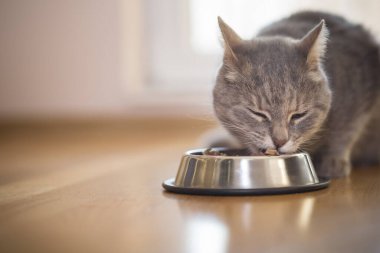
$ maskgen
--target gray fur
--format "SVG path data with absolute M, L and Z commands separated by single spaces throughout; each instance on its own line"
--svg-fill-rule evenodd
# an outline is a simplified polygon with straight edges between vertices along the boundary
M 380 70 L 379 47 L 371 36 L 362 26 L 350 23 L 341 17 L 321 12 L 301 12 L 265 27 L 253 40 L 243 40 L 219 18 L 219 23 L 225 43 L 225 51 L 223 64 L 219 71 L 213 94 L 215 112 L 222 125 L 245 147 L 249 148 L 254 155 L 261 154 L 265 149 L 276 148 L 282 153 L 292 153 L 300 148 L 310 152 L 319 176 L 338 177 L 349 175 L 351 168 L 351 159 L 355 164 L 370 163 L 379 164 L 380 154 L 380 107 L 379 97 L 380 91 Z

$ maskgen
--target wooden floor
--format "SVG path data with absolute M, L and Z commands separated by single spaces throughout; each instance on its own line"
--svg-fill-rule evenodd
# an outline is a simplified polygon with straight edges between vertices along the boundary
M 178 195 L 164 192 L 161 186 L 162 181 L 175 175 L 181 154 L 188 149 L 196 147 L 198 138 L 202 132 L 212 127 L 212 123 L 206 121 L 186 120 L 180 121 L 135 120 L 127 121 L 76 123 L 65 122 L 55 123 L 1 124 L 0 129 L 0 252 L 177 252 L 196 253 L 245 252 L 380 252 L 380 168 L 366 168 L 354 171 L 351 177 L 333 181 L 329 189 L 302 194 L 252 197 L 214 197 Z

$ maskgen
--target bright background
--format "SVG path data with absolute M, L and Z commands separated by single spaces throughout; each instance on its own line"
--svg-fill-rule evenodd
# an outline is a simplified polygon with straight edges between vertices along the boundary
M 246 39 L 252 37 L 262 26 L 298 10 L 307 9 L 321 9 L 343 14 L 351 20 L 363 23 L 379 37 L 378 10 L 380 10 L 380 1 L 370 0 L 355 1 L 351 0 L 328 1 L 324 0 L 265 0 L 237 0 L 233 1 L 221 0 L 159 0 L 71 0 L 67 1 L 49 0 L 1 0 L 0 8 L 0 118 L 124 117 L 129 116 L 199 116 L 212 114 L 211 99 L 211 91 L 222 54 L 217 27 L 216 17 L 219 15 Z

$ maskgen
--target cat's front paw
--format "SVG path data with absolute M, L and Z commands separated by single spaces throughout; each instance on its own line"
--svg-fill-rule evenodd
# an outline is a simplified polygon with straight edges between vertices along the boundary
M 315 165 L 316 171 L 319 177 L 330 178 L 339 178 L 344 177 L 349 175 L 351 171 L 351 164 L 349 160 L 344 158 L 338 157 L 330 157 L 326 156 L 328 157 L 323 157 L 322 160 Z

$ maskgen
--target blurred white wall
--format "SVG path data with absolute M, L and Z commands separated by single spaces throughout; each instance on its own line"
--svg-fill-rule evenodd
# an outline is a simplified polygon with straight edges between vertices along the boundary
M 119 1 L 113 0 L 71 0 L 67 1 L 53 0 L 0 0 L 0 117 L 67 116 L 77 115 L 120 114 L 125 110 L 126 104 L 125 90 L 120 79 L 120 38 Z

